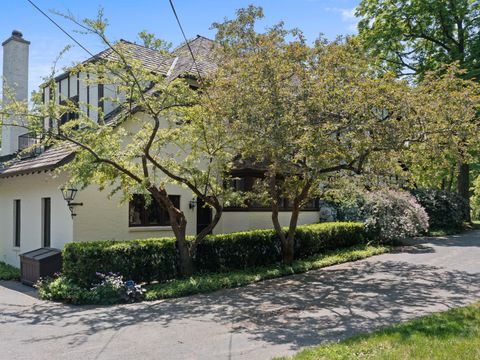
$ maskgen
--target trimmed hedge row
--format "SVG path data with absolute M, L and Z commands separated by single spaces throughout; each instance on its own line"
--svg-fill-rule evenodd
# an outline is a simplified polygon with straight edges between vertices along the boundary
M 98 241 L 66 244 L 63 254 L 63 272 L 67 277 L 84 286 L 89 286 L 97 280 L 96 272 L 106 273 L 111 272 L 122 274 L 125 279 L 131 279 L 138 282 L 164 281 L 178 277 L 176 266 L 177 262 L 177 255 L 174 238 L 160 238 L 155 239 L 124 241 Z M 219 272 L 243 269 L 277 263 L 281 261 L 281 246 L 280 241 L 274 230 L 255 230 L 228 234 L 210 235 L 198 246 L 195 262 L 197 272 Z M 317 254 L 327 250 L 347 247 L 367 242 L 368 236 L 362 223 L 336 222 L 301 226 L 297 230 L 295 238 L 296 258 L 303 258 Z
M 83 286 L 89 287 L 98 281 L 97 272 L 106 274 L 110 272 L 122 274 L 125 279 L 131 279 L 137 282 L 165 281 L 177 277 L 176 264 L 176 250 L 174 238 L 153 239 L 125 241 L 99 241 L 72 243 L 66 244 L 62 253 L 63 267 L 63 273 L 70 279 Z

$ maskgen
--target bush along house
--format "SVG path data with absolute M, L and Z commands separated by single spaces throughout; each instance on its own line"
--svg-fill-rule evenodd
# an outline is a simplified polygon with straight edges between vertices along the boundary
M 129 203 L 122 203 L 120 195 L 108 198 L 108 191 L 102 191 L 92 185 L 80 190 L 65 186 L 69 178 L 67 171 L 61 171 L 61 167 L 71 161 L 75 155 L 71 148 L 59 146 L 39 148 L 27 153 L 23 152 L 37 141 L 33 135 L 20 126 L 8 126 L 9 122 L 22 123 L 22 119 L 12 119 L 5 115 L 3 119 L 0 161 L 0 261 L 19 266 L 19 254 L 42 247 L 63 248 L 65 243 L 98 240 L 124 240 L 173 236 L 167 212 L 156 203 L 146 206 L 144 198 L 135 194 Z M 97 121 L 99 117 L 98 109 L 102 109 L 105 119 L 111 119 L 118 115 L 123 95 L 113 87 L 84 80 L 90 75 L 81 72 L 73 73 L 67 71 L 55 78 L 55 95 L 48 86 L 43 86 L 43 101 L 48 101 L 54 94 L 56 100 L 68 99 L 85 105 L 92 121 Z M 3 42 L 3 80 L 9 88 L 14 89 L 17 100 L 28 100 L 28 61 L 30 44 L 19 31 L 13 31 L 10 37 Z M 120 40 L 132 56 L 152 71 L 178 77 L 191 70 L 194 64 L 190 53 L 184 45 L 169 53 L 165 54 L 131 42 Z M 227 207 L 213 233 L 226 233 L 254 229 L 272 228 L 270 208 L 252 205 L 245 207 Z M 186 235 L 193 235 L 202 230 L 212 217 L 212 210 L 199 204 L 191 191 L 176 185 L 167 185 L 168 192 L 176 206 L 183 210 L 188 222 Z M 201 69 L 207 71 L 211 65 L 208 61 L 213 41 L 198 35 L 188 43 L 195 56 L 204 59 L 198 64 Z M 259 171 L 245 166 L 235 173 L 235 188 L 239 190 L 251 190 Z M 319 218 L 318 202 L 316 201 L 305 207 L 300 216 L 299 225 L 317 222 Z M 282 225 L 287 225 L 290 214 L 288 204 L 283 204 L 280 217 Z M 94 61 L 97 57 L 108 56 L 110 50 L 105 50 L 87 61 Z M 65 114 L 60 121 L 69 121 L 69 114 Z M 135 115 L 141 118 L 147 116 L 140 111 Z M 120 101 L 108 101 L 116 96 Z M 45 126 L 51 126 L 46 119 Z

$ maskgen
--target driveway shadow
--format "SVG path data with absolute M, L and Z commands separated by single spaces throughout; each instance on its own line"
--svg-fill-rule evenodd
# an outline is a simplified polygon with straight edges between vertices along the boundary
M 38 298 L 38 292 L 35 288 L 25 285 L 19 281 L 6 281 L 2 280 L 1 282 L 0 280 L 0 286 L 4 287 L 8 289 L 13 290 L 36 299 Z
M 294 350 L 326 341 L 339 340 L 354 334 L 367 332 L 377 328 L 416 317 L 424 314 L 470 303 L 480 296 L 480 280 L 478 275 L 459 271 L 446 271 L 436 267 L 397 261 L 382 261 L 374 258 L 367 261 L 361 261 L 260 283 L 237 289 L 224 290 L 209 294 L 156 302 L 108 307 L 78 307 L 42 302 L 21 311 L 9 308 L 2 312 L 0 323 L 18 322 L 28 324 L 52 325 L 60 328 L 56 336 L 43 336 L 39 334 L 28 338 L 28 342 L 43 342 L 61 339 L 66 339 L 69 345 L 78 345 L 86 342 L 89 336 L 105 330 L 119 330 L 131 326 L 150 324 L 161 330 L 167 329 L 182 321 L 213 322 L 224 325 L 227 333 L 248 334 L 250 340 L 259 340 L 272 344 L 287 344 Z
M 407 245 L 431 244 L 436 246 L 449 247 L 480 247 L 480 230 L 473 230 L 471 231 L 467 231 L 460 234 L 452 235 L 441 237 L 427 237 L 407 239 L 402 242 Z

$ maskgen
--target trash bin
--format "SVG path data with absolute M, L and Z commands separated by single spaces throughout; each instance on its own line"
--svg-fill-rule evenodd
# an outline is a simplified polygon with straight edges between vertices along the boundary
M 54 248 L 41 248 L 20 254 L 21 282 L 27 285 L 32 286 L 41 278 L 52 276 L 61 270 L 62 261 L 61 260 L 61 251 Z

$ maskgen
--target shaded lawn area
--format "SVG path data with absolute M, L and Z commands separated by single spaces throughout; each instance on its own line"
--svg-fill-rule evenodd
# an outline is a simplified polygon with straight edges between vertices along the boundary
M 209 292 L 221 289 L 238 287 L 265 280 L 291 275 L 338 264 L 363 259 L 389 251 L 391 247 L 380 245 L 359 245 L 348 248 L 332 251 L 305 259 L 300 260 L 296 260 L 292 266 L 275 265 L 260 267 L 239 271 L 220 273 L 211 273 L 195 275 L 187 279 L 177 279 L 162 283 L 147 285 L 146 300 L 153 300 L 186 296 L 189 295 Z
M 16 280 L 20 279 L 20 270 L 17 268 L 7 264 L 3 262 L 0 262 L 0 280 Z
M 345 359 L 434 359 L 442 360 L 449 359 L 480 359 L 480 302 L 470 306 L 449 310 L 449 311 L 428 316 L 412 321 L 383 329 L 370 334 L 353 337 L 338 343 L 332 343 L 304 350 L 290 359 L 298 360 Z

